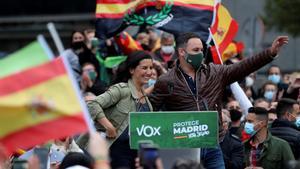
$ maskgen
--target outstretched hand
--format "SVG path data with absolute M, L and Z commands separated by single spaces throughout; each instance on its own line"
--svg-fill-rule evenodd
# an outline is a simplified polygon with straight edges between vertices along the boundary
M 271 47 L 271 51 L 273 55 L 277 55 L 279 52 L 281 48 L 284 44 L 288 44 L 289 38 L 288 40 L 288 36 L 278 36 L 273 42 Z

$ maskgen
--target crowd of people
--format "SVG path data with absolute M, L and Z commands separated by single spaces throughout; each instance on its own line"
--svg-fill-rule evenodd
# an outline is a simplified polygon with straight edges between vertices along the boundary
M 152 28 L 146 28 L 133 36 L 138 47 L 130 53 L 124 52 L 124 46 L 120 46 L 115 42 L 117 36 L 106 40 L 105 44 L 107 57 L 121 55 L 127 55 L 126 60 L 114 68 L 105 68 L 109 78 L 105 82 L 101 76 L 101 70 L 103 66 L 97 57 L 98 48 L 95 36 L 95 30 L 74 31 L 71 36 L 70 47 L 63 54 L 69 61 L 96 128 L 98 133 L 84 134 L 56 140 L 50 144 L 50 152 L 56 156 L 62 154 L 60 159 L 49 159 L 49 168 L 114 168 L 141 168 L 137 160 L 138 152 L 130 148 L 128 131 L 129 121 L 129 112 L 172 111 L 201 111 L 214 110 L 218 111 L 219 137 L 219 145 L 215 148 L 201 148 L 201 164 L 191 161 L 180 159 L 173 168 L 241 169 L 248 168 L 280 169 L 285 168 L 300 168 L 298 160 L 300 156 L 300 72 L 281 73 L 280 66 L 270 65 L 265 75 L 265 83 L 261 86 L 257 86 L 256 71 L 279 57 L 279 52 L 283 45 L 288 43 L 288 38 L 284 36 L 277 37 L 269 48 L 254 56 L 243 57 L 241 53 L 231 57 L 222 66 L 207 62 L 210 60 L 209 51 L 206 45 L 197 34 L 188 32 L 175 37 L 171 34 Z M 232 82 L 238 82 L 253 106 L 247 110 L 236 100 L 229 86 Z M 38 159 L 34 156 L 24 154 L 14 159 L 26 159 L 31 169 L 38 168 Z M 163 168 L 159 163 L 153 168 Z M 106 141 L 101 136 L 105 136 Z

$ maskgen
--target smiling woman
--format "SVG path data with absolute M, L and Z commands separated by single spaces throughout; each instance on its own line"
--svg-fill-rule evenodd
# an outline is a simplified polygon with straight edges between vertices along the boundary
M 129 112 L 141 112 L 152 111 L 152 107 L 148 99 L 143 90 L 143 86 L 147 84 L 152 74 L 153 63 L 151 55 L 144 51 L 136 51 L 129 55 L 126 61 L 120 65 L 117 71 L 117 76 L 114 81 L 114 85 L 110 87 L 108 91 L 100 95 L 94 100 L 88 103 L 89 111 L 95 123 L 97 130 L 101 132 L 105 132 L 107 139 L 110 144 L 110 148 L 111 168 L 135 168 L 135 162 L 134 160 L 137 155 L 137 151 L 130 149 L 128 132 L 129 118 Z

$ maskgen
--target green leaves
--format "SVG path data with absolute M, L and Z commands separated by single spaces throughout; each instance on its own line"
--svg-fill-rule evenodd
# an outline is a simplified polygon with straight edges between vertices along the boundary
M 173 0 L 170 0 L 168 3 L 167 1 L 165 5 L 160 12 L 155 14 L 156 15 L 151 15 L 146 18 L 141 17 L 143 16 L 138 15 L 131 11 L 130 13 L 127 13 L 124 19 L 128 24 L 137 25 L 141 25 L 145 24 L 150 25 L 155 25 L 155 24 L 160 22 L 168 17 L 173 5 Z

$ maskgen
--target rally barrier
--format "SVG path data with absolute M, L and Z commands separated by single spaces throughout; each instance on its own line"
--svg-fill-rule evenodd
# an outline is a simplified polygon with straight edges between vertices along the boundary
M 161 148 L 173 149 L 182 148 L 201 148 L 205 147 L 210 148 L 217 147 L 218 143 L 218 115 L 216 111 L 204 111 L 202 112 L 197 111 L 193 112 L 130 112 L 130 125 L 129 129 L 130 141 L 130 147 L 134 149 L 138 149 L 138 142 L 144 140 L 151 140 Z

